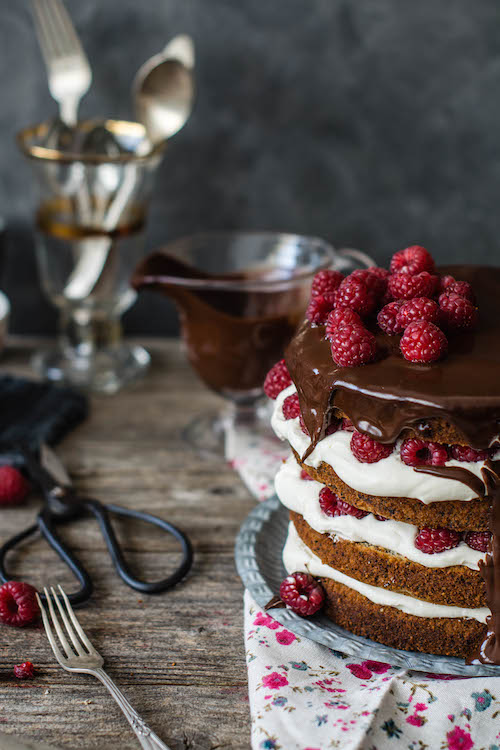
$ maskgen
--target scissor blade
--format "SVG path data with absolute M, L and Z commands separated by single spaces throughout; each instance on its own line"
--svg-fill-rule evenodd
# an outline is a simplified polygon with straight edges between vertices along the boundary
M 72 482 L 63 464 L 55 452 L 46 444 L 42 443 L 40 446 L 40 462 L 42 466 L 53 478 L 57 483 L 63 486 L 70 487 Z

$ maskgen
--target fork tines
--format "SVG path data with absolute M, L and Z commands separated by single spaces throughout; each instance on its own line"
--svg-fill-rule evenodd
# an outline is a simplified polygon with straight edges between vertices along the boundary
M 78 621 L 67 596 L 60 585 L 58 585 L 59 593 L 55 591 L 54 587 L 50 587 L 50 592 L 45 586 L 44 591 L 49 611 L 49 615 L 37 593 L 37 599 L 41 610 L 44 627 L 51 646 L 57 660 L 64 668 L 68 668 L 73 660 L 87 656 L 96 657 L 100 656 L 85 634 Z M 52 629 L 54 628 L 59 640 L 59 645 Z M 69 644 L 66 634 L 71 641 L 73 648 Z M 61 647 L 65 653 L 61 653 Z M 64 626 L 63 630 L 60 619 Z

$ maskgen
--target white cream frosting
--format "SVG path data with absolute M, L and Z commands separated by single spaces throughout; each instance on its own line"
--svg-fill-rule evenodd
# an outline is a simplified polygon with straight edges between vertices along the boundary
M 329 464 L 340 478 L 350 487 L 367 495 L 411 498 L 419 500 L 425 504 L 448 500 L 469 501 L 478 496 L 469 487 L 457 480 L 416 472 L 400 459 L 399 442 L 390 456 L 372 464 L 359 462 L 351 452 L 350 445 L 352 433 L 345 430 L 339 430 L 333 434 L 325 436 L 317 445 L 307 459 L 307 464 L 317 469 L 322 462 Z M 288 441 L 301 457 L 310 445 L 310 439 L 302 432 L 298 418 L 286 420 L 283 415 L 282 406 L 286 397 L 296 392 L 295 386 L 291 385 L 279 394 L 276 400 L 271 421 L 273 429 L 280 439 Z M 445 465 L 466 468 L 481 479 L 481 472 L 484 462 L 462 462 L 450 460 Z
M 302 542 L 293 524 L 290 522 L 287 540 L 283 552 L 283 563 L 288 573 L 299 571 L 309 573 L 316 577 L 323 577 L 332 579 L 356 591 L 371 601 L 382 606 L 388 606 L 396 608 L 408 614 L 428 618 L 469 618 L 485 623 L 490 611 L 487 607 L 479 608 L 468 608 L 435 604 L 428 602 L 380 587 L 376 587 L 356 580 L 325 564 Z
M 313 480 L 309 481 L 300 479 L 300 468 L 292 455 L 281 467 L 275 479 L 275 488 L 280 501 L 289 509 L 303 516 L 307 523 L 317 532 L 331 534 L 334 541 L 336 537 L 354 542 L 366 543 L 380 547 L 430 568 L 442 568 L 457 565 L 463 565 L 475 570 L 479 570 L 478 561 L 484 558 L 484 554 L 472 549 L 462 542 L 455 548 L 434 554 L 426 554 L 415 547 L 414 541 L 419 529 L 411 524 L 393 520 L 379 521 L 370 513 L 362 519 L 347 515 L 331 517 L 323 513 L 319 504 L 319 493 L 324 485 Z

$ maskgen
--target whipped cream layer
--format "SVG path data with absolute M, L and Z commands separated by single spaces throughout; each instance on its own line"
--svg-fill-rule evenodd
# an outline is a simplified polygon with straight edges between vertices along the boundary
M 339 430 L 333 434 L 325 436 L 316 446 L 307 459 L 307 464 L 317 469 L 322 462 L 328 463 L 343 482 L 353 489 L 368 495 L 387 497 L 403 497 L 417 499 L 426 504 L 442 501 L 469 501 L 478 497 L 472 489 L 458 480 L 431 475 L 415 471 L 400 459 L 400 440 L 390 456 L 372 464 L 359 462 L 351 452 L 350 445 L 352 433 L 345 430 Z M 282 406 L 285 398 L 297 392 L 293 384 L 280 393 L 276 400 L 271 421 L 274 431 L 280 439 L 287 441 L 301 457 L 310 445 L 309 437 L 302 432 L 298 418 L 286 420 L 283 415 Z M 482 480 L 481 470 L 486 462 L 462 462 L 450 459 L 445 466 L 465 468 Z
M 457 547 L 437 554 L 426 554 L 415 547 L 414 541 L 419 529 L 415 525 L 390 519 L 381 522 L 371 513 L 360 519 L 347 515 L 330 517 L 323 513 L 319 504 L 319 493 L 324 485 L 314 480 L 304 480 L 300 478 L 300 467 L 292 455 L 281 467 L 275 479 L 275 489 L 280 500 L 285 507 L 303 516 L 308 525 L 319 533 L 331 535 L 334 542 L 336 538 L 378 546 L 429 568 L 441 568 L 459 565 L 466 566 L 474 570 L 479 570 L 479 560 L 484 559 L 484 554 L 472 549 L 462 541 Z
M 297 572 L 306 572 L 316 577 L 322 577 L 334 580 L 356 591 L 371 601 L 382 606 L 388 606 L 396 608 L 408 614 L 428 618 L 463 618 L 474 619 L 484 624 L 490 612 L 488 607 L 478 608 L 467 608 L 435 604 L 386 589 L 367 584 L 347 576 L 334 568 L 323 563 L 301 540 L 293 524 L 290 522 L 286 544 L 283 550 L 283 562 L 287 573 Z

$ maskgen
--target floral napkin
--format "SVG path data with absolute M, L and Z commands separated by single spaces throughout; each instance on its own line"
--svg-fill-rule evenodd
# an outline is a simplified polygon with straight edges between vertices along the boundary
M 246 590 L 244 599 L 245 617 L 245 643 L 252 725 L 252 749 L 258 750 L 383 750 L 500 750 L 500 678 L 483 677 L 467 678 L 409 671 L 378 661 L 360 661 L 294 634 L 261 610 Z M 264 500 L 274 494 L 273 480 L 281 462 L 289 452 L 271 439 L 259 438 L 241 428 L 227 437 L 227 457 L 257 499 Z

